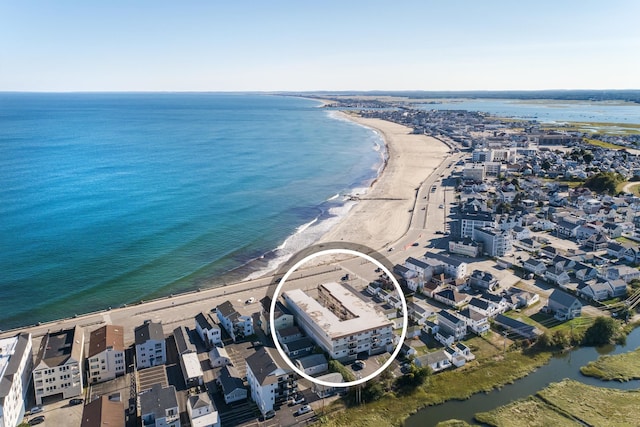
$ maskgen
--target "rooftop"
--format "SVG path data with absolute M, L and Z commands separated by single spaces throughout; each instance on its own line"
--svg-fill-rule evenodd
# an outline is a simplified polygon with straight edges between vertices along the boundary
M 83 409 L 82 416 L 81 427 L 101 427 L 105 426 L 114 427 L 124 427 L 125 423 L 124 404 L 120 401 L 114 401 L 109 399 L 108 396 L 102 396 L 87 404 Z
M 43 337 L 37 357 L 35 367 L 42 363 L 48 367 L 52 367 L 64 365 L 70 359 L 80 362 L 82 357 L 84 341 L 84 335 L 82 330 L 78 325 L 74 328 L 48 334 Z
M 161 323 L 155 323 L 150 321 L 146 321 L 143 325 L 136 327 L 134 331 L 135 335 L 135 344 L 140 345 L 145 343 L 150 340 L 160 341 L 164 340 L 164 332 Z
M 108 349 L 111 349 L 115 351 L 124 351 L 124 332 L 122 326 L 110 325 L 105 325 L 90 333 L 90 337 L 88 357 L 92 357 Z
M 392 326 L 391 322 L 373 306 L 364 301 L 336 282 L 331 282 L 319 285 L 334 298 L 340 302 L 351 314 L 352 318 L 343 321 L 329 309 L 323 306 L 316 300 L 298 288 L 283 293 L 285 300 L 290 301 L 313 320 L 318 327 L 322 329 L 329 338 L 334 339 L 377 328 Z

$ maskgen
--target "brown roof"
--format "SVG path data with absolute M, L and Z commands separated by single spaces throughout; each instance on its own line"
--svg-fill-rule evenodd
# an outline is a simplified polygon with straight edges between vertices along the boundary
M 99 398 L 94 400 L 86 405 L 83 409 L 81 427 L 102 427 L 106 426 L 111 427 L 125 427 L 125 421 L 124 406 L 121 401 L 110 401 L 107 396 L 102 396 Z
M 124 351 L 124 340 L 123 327 L 115 325 L 106 325 L 94 331 L 90 335 L 90 339 L 88 357 L 92 357 L 100 353 L 109 348 L 111 348 L 116 351 Z

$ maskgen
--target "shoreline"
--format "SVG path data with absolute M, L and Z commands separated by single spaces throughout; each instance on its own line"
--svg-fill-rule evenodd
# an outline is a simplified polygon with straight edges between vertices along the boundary
M 409 211 L 415 202 L 415 189 L 427 178 L 446 155 L 448 149 L 444 143 L 428 136 L 410 134 L 410 128 L 380 119 L 365 119 L 339 112 L 342 118 L 374 130 L 379 133 L 386 151 L 386 158 L 378 175 L 372 180 L 364 196 L 354 204 L 342 218 L 312 244 L 343 241 L 367 246 L 376 250 L 381 249 L 405 235 L 409 229 L 411 218 Z M 222 280 L 224 276 L 202 282 L 200 288 L 116 307 L 80 314 L 35 324 L 24 325 L 0 331 L 0 336 L 9 336 L 17 331 L 30 330 L 45 330 L 65 324 L 81 324 L 86 327 L 109 321 L 117 313 L 132 313 L 128 316 L 159 311 L 164 309 L 192 304 L 214 298 L 240 293 L 250 288 L 254 291 L 264 289 L 265 293 L 278 266 L 258 277 L 232 281 Z M 201 310 L 185 307 L 180 316 L 184 319 L 196 314 Z M 87 321 L 97 316 L 103 320 Z

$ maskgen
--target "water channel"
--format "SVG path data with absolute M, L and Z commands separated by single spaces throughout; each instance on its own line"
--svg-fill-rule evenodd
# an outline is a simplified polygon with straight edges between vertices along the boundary
M 580 367 L 604 354 L 618 354 L 633 350 L 640 347 L 640 328 L 637 328 L 628 335 L 625 346 L 585 347 L 554 356 L 548 363 L 530 374 L 514 383 L 488 393 L 479 393 L 464 401 L 449 401 L 442 404 L 424 408 L 405 420 L 405 427 L 418 427 L 435 426 L 437 423 L 451 419 L 460 419 L 472 424 L 478 424 L 473 418 L 476 413 L 489 411 L 514 401 L 534 394 L 551 383 L 560 381 L 565 378 L 576 380 L 586 384 L 619 389 L 633 389 L 640 388 L 640 381 L 633 381 L 622 383 L 615 381 L 603 381 L 590 377 L 583 376 L 579 371 Z

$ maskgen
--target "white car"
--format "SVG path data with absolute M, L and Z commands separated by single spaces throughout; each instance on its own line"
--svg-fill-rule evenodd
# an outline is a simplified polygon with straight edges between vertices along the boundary
M 245 303 L 247 304 L 251 304 L 251 303 L 255 302 L 255 298 L 253 297 L 249 298 L 248 301 L 247 299 Z
M 305 405 L 301 407 L 293 414 L 297 416 L 302 415 L 308 413 L 312 411 L 312 409 L 309 405 Z

